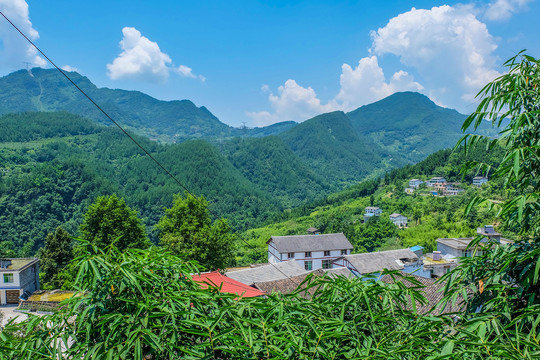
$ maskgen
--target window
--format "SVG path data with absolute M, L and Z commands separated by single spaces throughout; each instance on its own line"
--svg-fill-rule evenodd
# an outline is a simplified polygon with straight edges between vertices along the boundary
M 342 249 L 341 251 L 341 255 L 347 255 L 347 250 L 346 249 Z
M 304 265 L 305 270 L 312 270 L 312 261 L 306 261 L 305 260 Z
M 324 256 L 330 256 L 331 255 L 331 251 L 324 251 Z
M 5 284 L 6 283 L 12 283 L 14 282 L 14 278 L 13 274 L 9 273 L 8 274 L 4 274 L 3 279 Z
M 332 268 L 332 264 L 331 260 L 323 260 L 322 263 L 322 269 L 330 269 Z
M 311 252 L 305 252 L 305 257 L 307 258 L 312 257 L 312 256 Z
M 291 259 L 295 258 L 294 257 L 294 252 L 289 252 L 288 254 L 288 258 Z

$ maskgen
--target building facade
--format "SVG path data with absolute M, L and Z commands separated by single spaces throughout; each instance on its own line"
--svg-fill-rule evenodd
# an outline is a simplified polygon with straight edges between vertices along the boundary
M 488 182 L 488 178 L 483 176 L 477 176 L 473 178 L 473 185 L 479 187 L 480 187 L 486 183 Z
M 33 258 L 2 258 L 0 261 L 0 305 L 11 304 L 18 304 L 20 296 L 26 292 L 30 294 L 40 289 L 39 278 L 39 259 Z
M 329 269 L 333 268 L 332 262 L 337 258 L 344 255 L 348 255 L 352 253 L 353 247 L 342 232 L 337 234 L 302 235 L 284 236 L 273 236 L 267 241 L 268 249 L 268 261 L 271 263 L 277 263 L 285 261 L 294 260 L 303 266 L 305 270 L 325 269 Z
M 418 188 L 423 182 L 422 180 L 418 179 L 412 179 L 410 180 L 409 181 L 409 188 Z
M 397 213 L 394 213 L 389 216 L 391 221 L 398 227 L 401 228 L 406 228 L 408 220 L 407 217 Z

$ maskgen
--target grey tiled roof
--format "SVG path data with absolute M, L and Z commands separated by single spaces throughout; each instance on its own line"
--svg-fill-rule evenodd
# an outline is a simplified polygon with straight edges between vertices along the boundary
M 267 243 L 272 242 L 279 253 L 293 252 L 318 251 L 331 250 L 352 249 L 354 248 L 342 232 L 337 234 L 302 235 L 284 236 L 272 236 Z
M 421 283 L 421 285 L 417 285 L 396 275 L 395 280 L 390 275 L 384 275 L 380 280 L 386 283 L 395 283 L 396 280 L 400 282 L 409 288 L 417 288 L 427 300 L 427 304 L 421 304 L 418 300 L 416 303 L 417 313 L 424 314 L 428 312 L 443 298 L 444 292 L 445 282 L 436 282 L 436 279 L 431 279 L 411 274 L 400 272 L 401 275 L 411 277 Z M 457 312 L 463 310 L 463 306 L 462 303 L 463 299 L 460 295 L 455 304 L 447 303 L 445 307 L 439 306 L 434 309 L 434 313 L 437 314 L 453 312 Z M 409 304 L 408 309 L 412 308 L 411 303 L 409 298 Z
M 228 272 L 225 274 L 229 277 L 235 280 L 250 286 L 256 283 L 286 279 L 286 278 L 310 273 L 306 270 L 297 262 L 293 260 L 290 261 L 286 261 L 274 264 L 269 264 L 258 266 L 252 268 Z
M 405 259 L 411 261 L 419 260 L 418 259 L 417 255 L 409 249 L 398 249 L 400 250 L 395 250 L 348 255 L 339 258 L 345 258 L 360 274 L 366 274 L 375 272 L 379 272 L 385 269 L 392 270 L 400 270 L 404 268 L 403 264 L 399 259 Z

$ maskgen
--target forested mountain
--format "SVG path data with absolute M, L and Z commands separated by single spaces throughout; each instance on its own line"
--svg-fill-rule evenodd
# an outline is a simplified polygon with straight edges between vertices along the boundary
M 291 149 L 295 153 L 308 164 L 310 168 L 323 178 L 332 183 L 349 183 L 364 178 L 375 170 L 381 170 L 385 168 L 383 160 L 386 156 L 385 150 L 375 144 L 370 138 L 356 133 L 352 127 L 349 119 L 342 111 L 338 111 L 320 115 L 305 121 L 291 129 L 278 135 Z
M 417 162 L 423 159 L 428 155 L 438 150 L 454 146 L 462 135 L 461 127 L 466 117 L 454 110 L 438 106 L 425 96 L 414 92 L 400 92 L 374 103 L 363 106 L 347 114 L 355 131 L 359 134 L 367 136 L 391 154 L 398 163 Z M 490 125 L 487 123 L 479 129 L 480 133 L 495 134 Z

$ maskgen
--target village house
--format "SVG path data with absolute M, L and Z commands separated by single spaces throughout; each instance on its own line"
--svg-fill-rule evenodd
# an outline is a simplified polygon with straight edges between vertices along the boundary
M 412 179 L 410 180 L 409 181 L 409 188 L 417 189 L 423 182 L 422 180 L 418 179 Z
M 19 297 L 23 295 L 29 296 L 35 291 L 40 289 L 39 276 L 39 259 L 35 258 L 0 258 L 0 305 L 11 304 L 19 304 Z
M 450 183 L 446 183 L 445 187 L 444 194 L 450 196 L 454 196 L 459 195 L 461 192 L 465 191 L 464 190 L 458 187 L 459 183 L 455 183 L 449 182 Z
M 255 283 L 260 283 L 276 281 L 298 276 L 304 275 L 309 273 L 309 271 L 304 269 L 304 265 L 295 260 L 291 260 L 270 264 L 254 264 L 249 268 L 237 270 L 227 271 L 226 275 L 230 278 L 249 286 L 254 286 Z
M 332 268 L 332 261 L 341 256 L 351 254 L 353 247 L 343 233 L 335 234 L 303 235 L 281 236 L 273 236 L 267 241 L 268 249 L 268 261 L 273 264 L 295 259 L 303 266 L 305 270 L 326 269 Z
M 394 213 L 389 216 L 391 221 L 399 228 L 406 228 L 407 226 L 407 221 L 408 221 L 407 217 L 397 213 Z
M 437 184 L 442 184 L 446 183 L 446 179 L 443 177 L 432 177 L 426 184 L 426 186 L 430 187 L 434 187 L 436 183 Z
M 193 276 L 192 279 L 199 284 L 201 289 L 205 289 L 211 287 L 217 287 L 220 293 L 227 293 L 234 294 L 244 298 L 265 296 L 264 292 L 230 278 L 227 276 L 222 274 L 218 271 L 212 271 L 214 272 L 203 273 Z
M 440 251 L 434 251 L 433 253 L 429 253 L 424 256 L 423 259 L 424 270 L 430 273 L 431 278 L 438 278 L 450 271 L 458 265 L 458 258 L 454 257 L 453 255 L 447 254 L 443 256 Z
M 392 250 L 341 256 L 334 261 L 334 267 L 343 267 L 347 268 L 355 275 L 359 277 L 372 273 L 379 274 L 385 269 L 390 270 L 401 270 L 407 273 L 415 272 L 418 276 L 430 277 L 430 274 L 423 270 L 422 259 L 417 256 L 417 254 L 409 249 Z
M 380 207 L 369 206 L 365 208 L 365 212 L 363 218 L 364 218 L 364 222 L 366 222 L 371 218 L 374 216 L 380 216 L 382 213 L 382 209 L 378 208 Z
M 477 234 L 483 236 L 483 238 L 478 249 L 471 248 L 467 249 L 468 245 L 475 239 L 473 237 L 467 238 L 443 238 L 437 239 L 437 249 L 443 256 L 448 254 L 456 257 L 471 257 L 474 255 L 482 255 L 485 250 L 485 246 L 483 244 L 490 240 L 502 245 L 506 245 L 514 242 L 508 239 L 502 238 L 500 233 L 497 233 L 492 225 L 485 225 L 485 226 L 477 229 Z
M 480 187 L 488 182 L 488 178 L 483 176 L 474 176 L 472 184 L 475 186 Z

